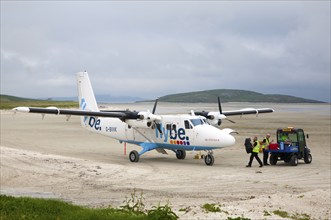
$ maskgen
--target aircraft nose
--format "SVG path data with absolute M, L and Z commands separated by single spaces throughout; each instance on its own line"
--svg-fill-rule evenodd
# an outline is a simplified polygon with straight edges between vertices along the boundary
M 226 147 L 231 146 L 235 144 L 235 139 L 231 134 L 224 132 L 222 132 L 220 140 L 222 146 L 220 147 Z

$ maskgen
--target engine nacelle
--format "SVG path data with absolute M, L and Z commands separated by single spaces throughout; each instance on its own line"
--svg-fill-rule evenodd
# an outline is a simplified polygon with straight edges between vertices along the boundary
M 125 121 L 128 125 L 132 127 L 143 128 L 153 128 L 153 124 L 154 126 L 155 122 L 157 122 L 161 121 L 161 116 L 153 114 L 148 111 L 146 112 L 140 112 L 136 115 L 138 115 L 138 118 L 136 119 L 129 119 Z
M 209 112 L 206 117 L 209 124 L 215 126 L 220 126 L 222 122 L 222 120 L 226 118 L 227 117 L 223 114 L 218 113 L 220 112 Z
M 161 120 L 161 116 L 153 114 L 149 112 L 139 112 L 138 115 L 140 120 L 151 122 L 154 121 L 159 121 Z
M 153 124 L 153 122 L 145 120 L 137 120 L 133 119 L 129 119 L 125 121 L 129 126 L 139 128 L 151 128 Z

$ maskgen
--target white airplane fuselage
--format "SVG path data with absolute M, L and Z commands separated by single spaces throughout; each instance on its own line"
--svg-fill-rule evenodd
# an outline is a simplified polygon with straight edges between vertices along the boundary
M 149 124 L 144 120 L 139 121 L 130 119 L 124 122 L 116 118 L 109 118 L 87 117 L 82 121 L 82 125 L 89 130 L 119 140 L 119 141 L 139 145 L 147 141 L 156 144 L 158 147 L 173 150 L 209 150 L 231 146 L 235 143 L 235 138 L 230 134 L 232 130 L 230 131 L 226 129 L 225 131 L 219 129 L 206 123 L 203 117 L 187 115 L 161 115 L 161 120 L 158 130 L 155 124 Z
M 228 147 L 235 144 L 235 138 L 231 135 L 236 132 L 229 128 L 221 129 L 215 127 L 221 125 L 222 120 L 226 119 L 226 115 L 236 115 L 251 114 L 268 113 L 273 112 L 273 109 L 266 108 L 262 109 L 245 109 L 222 112 L 220 100 L 218 96 L 219 112 L 196 112 L 192 110 L 191 114 L 181 115 L 161 115 L 155 114 L 158 98 L 155 102 L 152 112 L 148 110 L 139 112 L 126 110 L 124 111 L 100 111 L 97 104 L 89 77 L 87 72 L 81 72 L 77 74 L 79 109 L 61 109 L 54 107 L 41 108 L 27 107 L 17 107 L 13 109 L 14 112 L 35 113 L 44 114 L 66 115 L 68 120 L 73 115 L 80 116 L 82 126 L 90 131 L 104 135 L 118 140 L 121 142 L 131 143 L 143 147 L 139 154 L 136 150 L 130 151 L 129 158 L 131 162 L 138 162 L 140 156 L 149 151 L 156 150 L 161 153 L 167 153 L 165 149 L 171 150 L 175 152 L 178 159 L 185 159 L 186 151 L 202 150 L 207 151 L 207 155 L 204 156 L 206 165 L 210 166 L 214 164 L 213 149 Z

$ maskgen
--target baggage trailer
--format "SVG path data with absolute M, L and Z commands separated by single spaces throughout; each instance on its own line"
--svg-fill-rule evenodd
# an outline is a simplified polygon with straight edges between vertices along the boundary
M 312 157 L 310 149 L 306 146 L 306 137 L 309 138 L 309 135 L 305 136 L 303 129 L 290 127 L 287 128 L 281 128 L 277 129 L 277 134 L 276 132 L 277 139 L 277 143 L 270 143 L 268 151 L 270 154 L 270 158 L 269 160 L 271 165 L 276 165 L 278 160 L 282 160 L 287 163 L 293 166 L 298 166 L 298 159 L 303 159 L 306 164 L 312 163 Z

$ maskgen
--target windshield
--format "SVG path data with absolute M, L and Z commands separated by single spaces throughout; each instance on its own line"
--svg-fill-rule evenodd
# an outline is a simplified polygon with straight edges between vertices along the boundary
M 297 138 L 297 134 L 295 133 L 279 132 L 278 135 L 278 140 L 279 142 L 283 142 L 287 140 L 294 142 L 298 142 Z
M 194 127 L 195 126 L 204 124 L 204 121 L 200 119 L 192 119 L 190 120 Z

